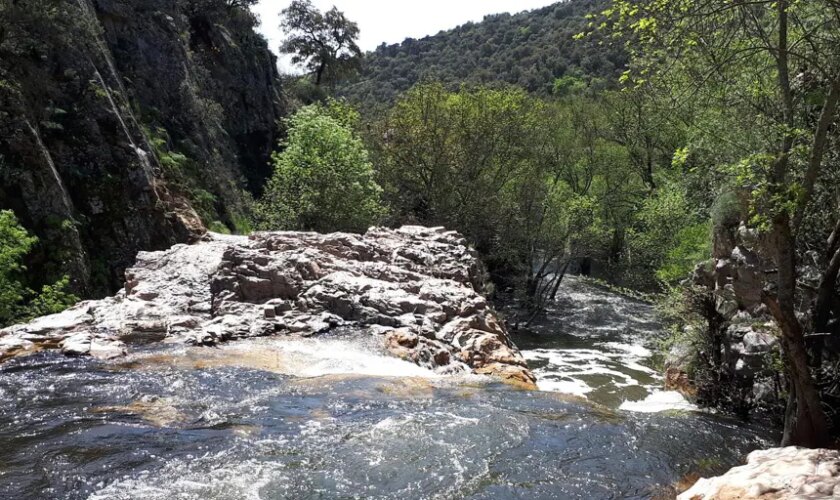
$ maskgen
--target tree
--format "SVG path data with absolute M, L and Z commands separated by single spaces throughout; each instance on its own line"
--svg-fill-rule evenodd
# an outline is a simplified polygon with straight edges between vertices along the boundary
M 223 7 L 231 10 L 236 9 L 245 10 L 257 4 L 260 0 L 188 0 L 187 6 L 188 10 L 191 14 L 199 14 L 202 12 L 218 10 Z
M 229 8 L 237 8 L 241 9 L 248 8 L 252 6 L 257 4 L 260 0 L 225 0 L 225 5 Z
M 813 209 L 814 195 L 825 180 L 825 156 L 835 130 L 840 87 L 840 3 L 835 0 L 771 0 L 761 1 L 677 0 L 614 0 L 612 7 L 603 13 L 622 36 L 631 36 L 640 50 L 635 52 L 636 83 L 653 78 L 670 87 L 675 96 L 715 107 L 732 123 L 739 123 L 739 128 L 726 134 L 743 136 L 740 157 L 719 158 L 735 167 L 730 169 L 739 188 L 749 192 L 754 224 L 767 234 L 777 270 L 774 286 L 765 288 L 763 300 L 780 327 L 786 368 L 790 382 L 783 443 L 787 445 L 821 446 L 828 443 L 828 423 L 810 367 L 805 337 L 807 332 L 824 333 L 840 269 L 840 243 L 835 235 L 827 245 L 819 293 L 807 321 L 802 321 L 797 313 L 798 283 L 798 240 L 807 229 L 802 223 Z M 836 235 L 840 233 L 840 219 L 833 224 Z
M 627 154 L 621 146 L 604 138 L 601 132 L 606 115 L 601 107 L 589 99 L 545 102 L 515 88 L 462 87 L 459 92 L 449 92 L 441 83 L 425 83 L 417 86 L 400 99 L 374 133 L 380 177 L 397 223 L 418 222 L 429 225 L 443 225 L 462 232 L 478 249 L 497 283 L 514 288 L 535 314 L 556 294 L 565 267 L 573 261 L 596 256 L 608 238 L 607 226 L 625 216 L 627 200 L 647 192 L 630 167 Z
M 507 209 L 502 194 L 522 173 L 528 160 L 526 140 L 535 124 L 530 118 L 531 100 L 519 89 L 466 88 L 457 93 L 448 92 L 440 83 L 420 84 L 405 95 L 394 107 L 379 128 L 381 151 L 379 169 L 387 197 L 398 216 L 405 221 L 415 220 L 428 225 L 443 225 L 463 231 L 485 255 L 490 255 L 498 235 L 497 224 Z
M 324 13 L 316 9 L 309 0 L 293 0 L 290 6 L 282 11 L 281 28 L 289 34 L 281 46 L 281 52 L 293 54 L 292 61 L 296 64 L 304 64 L 314 75 L 316 85 L 320 86 L 325 78 L 332 84 L 339 78 L 358 68 L 362 55 L 361 51 L 357 44 L 359 29 L 357 24 L 347 19 L 344 14 L 335 7 Z
M 367 150 L 351 128 L 357 117 L 352 110 L 332 100 L 328 105 L 312 105 L 299 110 L 288 122 L 289 132 L 284 151 L 274 155 L 275 172 L 267 184 L 266 191 L 255 210 L 258 228 L 269 230 L 351 231 L 361 232 L 378 223 L 385 211 L 380 201 L 381 189 L 374 179 L 374 174 Z

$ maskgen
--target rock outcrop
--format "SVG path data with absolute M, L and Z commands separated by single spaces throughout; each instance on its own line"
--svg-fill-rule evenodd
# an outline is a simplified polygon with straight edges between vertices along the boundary
M 678 500 L 755 500 L 797 499 L 802 500 L 840 498 L 840 452 L 827 450 L 814 450 L 791 447 L 752 452 L 749 456 L 746 465 L 734 468 L 722 476 L 709 479 L 701 479 L 691 488 L 679 496 Z
M 761 300 L 762 291 L 767 284 L 772 282 L 773 265 L 771 259 L 763 253 L 763 246 L 757 233 L 742 222 L 716 228 L 714 236 L 713 259 L 697 266 L 687 285 L 706 321 L 706 326 L 688 325 L 683 335 L 684 341 L 673 346 L 665 361 L 667 388 L 698 398 L 707 404 L 723 406 L 744 414 L 756 409 L 784 407 L 782 393 L 784 388 L 779 377 L 778 365 L 782 359 L 778 328 Z M 704 352 L 705 374 L 697 386 L 690 373 L 700 351 Z
M 0 331 L 0 359 L 45 348 L 61 349 L 65 354 L 115 358 L 136 346 L 160 341 L 208 346 L 235 339 L 276 335 L 310 336 L 328 334 L 373 335 L 381 337 L 383 349 L 407 360 L 446 374 L 466 371 L 497 376 L 509 382 L 534 388 L 534 377 L 483 294 L 484 276 L 479 260 L 460 235 L 441 229 L 405 227 L 397 230 L 373 229 L 363 236 L 340 233 L 325 235 L 313 233 L 259 233 L 249 237 L 210 235 L 195 245 L 178 245 L 168 250 L 139 254 L 136 265 L 126 272 L 126 287 L 113 297 L 81 303 L 62 313 Z
M 160 250 L 201 237 L 205 225 L 217 221 L 233 227 L 244 212 L 245 188 L 258 191 L 269 173 L 269 159 L 278 139 L 277 122 L 283 112 L 275 60 L 263 38 L 255 32 L 256 18 L 243 6 L 222 0 L 77 0 L 61 2 L 34 0 L 0 7 L 3 26 L 0 35 L 0 209 L 12 209 L 24 226 L 41 240 L 27 263 L 34 288 L 68 274 L 73 292 L 84 297 L 103 296 L 119 289 L 124 272 L 140 250 Z

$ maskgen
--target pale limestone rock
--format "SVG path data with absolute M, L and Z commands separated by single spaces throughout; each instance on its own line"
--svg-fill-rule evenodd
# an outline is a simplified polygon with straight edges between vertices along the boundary
M 734 468 L 722 476 L 709 479 L 701 479 L 691 488 L 679 496 L 677 500 L 783 499 L 810 500 L 840 498 L 840 452 L 832 450 L 815 450 L 792 447 L 752 452 L 749 456 L 746 465 Z
M 133 346 L 163 341 L 196 345 L 212 345 L 231 340 L 272 335 L 312 336 L 334 331 L 347 335 L 374 335 L 381 338 L 383 349 L 441 373 L 472 371 L 493 374 L 527 387 L 534 387 L 534 377 L 483 295 L 484 275 L 475 253 L 459 234 L 439 228 L 405 227 L 395 230 L 373 228 L 367 234 L 261 233 L 248 237 L 211 235 L 195 245 L 177 245 L 163 252 L 141 252 L 134 267 L 126 271 L 126 287 L 114 297 L 83 303 L 61 313 L 0 331 L 0 361 L 14 353 L 29 352 L 33 346 L 58 347 L 66 354 L 113 358 L 123 354 Z

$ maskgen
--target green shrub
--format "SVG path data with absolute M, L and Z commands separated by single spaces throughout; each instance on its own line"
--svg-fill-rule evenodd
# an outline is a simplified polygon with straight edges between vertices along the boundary
M 29 236 L 25 229 L 20 226 L 12 211 L 0 211 L 0 325 L 7 325 L 20 315 L 20 306 L 24 299 L 27 292 L 21 280 L 22 273 L 25 269 L 22 263 L 22 259 L 36 242 L 36 238 Z
M 289 135 L 284 152 L 274 155 L 274 174 L 268 183 L 263 197 L 255 206 L 255 218 L 259 229 L 270 230 L 352 231 L 361 232 L 380 221 L 385 212 L 380 200 L 382 190 L 374 179 L 374 172 L 367 150 L 351 128 L 334 117 L 335 110 L 328 107 L 314 105 L 303 108 L 289 120 Z
M 225 224 L 220 221 L 216 220 L 209 223 L 207 229 L 212 232 L 222 234 L 231 234 L 230 230 Z
M 65 276 L 52 285 L 45 285 L 40 292 L 35 292 L 26 285 L 24 274 L 26 270 L 22 260 L 37 242 L 37 238 L 30 235 L 19 223 L 12 211 L 0 211 L 0 327 L 42 315 L 57 313 L 75 303 L 79 299 L 66 291 L 70 280 Z
M 667 254 L 663 263 L 656 272 L 657 279 L 667 283 L 676 283 L 688 277 L 697 264 L 709 258 L 711 250 L 710 222 L 691 225 L 680 229 L 676 237 L 676 245 Z
M 712 223 L 714 228 L 717 229 L 732 227 L 738 224 L 741 218 L 741 205 L 737 195 L 733 190 L 726 190 L 719 195 L 715 201 L 711 209 Z

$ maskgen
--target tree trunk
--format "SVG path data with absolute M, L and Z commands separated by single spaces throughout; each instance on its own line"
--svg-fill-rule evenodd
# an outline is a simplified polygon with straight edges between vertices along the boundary
M 827 333 L 835 287 L 840 273 L 840 221 L 839 219 L 837 225 L 829 240 L 827 256 L 829 260 L 827 269 L 822 274 L 813 311 L 813 331 L 816 333 Z
M 555 300 L 561 284 L 565 276 L 567 271 L 570 264 L 570 260 L 567 260 L 562 270 L 559 275 L 557 280 L 554 286 L 551 296 L 551 301 Z
M 316 86 L 320 86 L 322 82 L 323 74 L 326 68 L 326 62 L 322 61 L 319 65 L 317 70 L 316 71 L 316 80 L 315 82 Z
M 789 218 L 785 213 L 776 217 L 773 223 L 774 240 L 778 269 L 778 290 L 775 298 L 765 293 L 763 298 L 782 331 L 781 340 L 790 381 L 790 397 L 786 414 L 783 446 L 823 447 L 829 444 L 828 422 L 820 402 L 820 398 L 810 371 L 803 329 L 796 315 L 794 304 L 796 281 L 794 242 L 789 223 Z
M 820 397 L 810 371 L 803 328 L 796 315 L 795 296 L 797 283 L 796 258 L 796 240 L 791 218 L 787 211 L 780 209 L 772 221 L 772 234 L 778 269 L 777 296 L 773 297 L 768 293 L 763 293 L 763 300 L 773 315 L 781 330 L 781 343 L 790 384 L 790 399 L 785 421 L 784 446 L 794 445 L 809 447 L 820 447 L 828 444 L 828 422 L 820 402 Z M 773 193 L 784 199 L 790 166 L 790 154 L 794 146 L 795 114 L 789 63 L 788 16 L 789 0 L 777 0 L 776 5 L 778 20 L 778 45 L 775 56 L 776 60 L 784 124 L 789 128 L 783 135 L 780 149 L 769 179 L 773 188 Z M 799 222 L 799 217 L 795 214 L 793 221 Z M 801 204 L 808 201 L 800 199 Z

